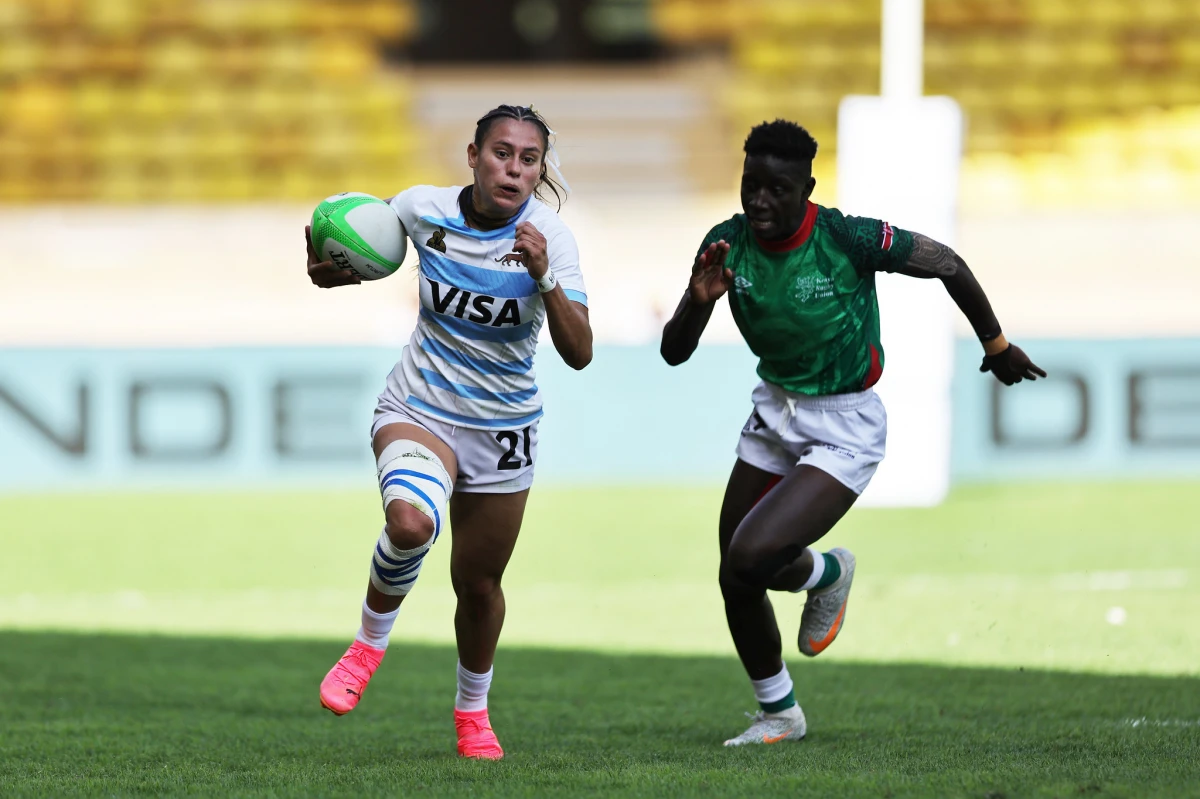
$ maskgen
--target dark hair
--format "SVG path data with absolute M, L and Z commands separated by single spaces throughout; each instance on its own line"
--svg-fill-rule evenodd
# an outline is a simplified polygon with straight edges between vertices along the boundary
M 805 128 L 789 120 L 777 119 L 772 122 L 764 122 L 752 128 L 744 143 L 744 152 L 749 156 L 771 155 L 786 161 L 811 163 L 817 154 L 818 144 Z
M 543 144 L 543 152 L 541 170 L 538 183 L 534 191 L 535 196 L 542 200 L 541 188 L 544 184 L 554 194 L 559 210 L 564 200 L 564 194 L 559 191 L 563 188 L 548 175 L 547 158 L 550 145 L 549 141 L 550 129 L 543 117 L 531 107 L 501 105 L 488 112 L 478 120 L 474 138 L 474 142 L 477 148 L 482 148 L 488 133 L 497 121 L 505 118 L 534 124 L 540 131 Z

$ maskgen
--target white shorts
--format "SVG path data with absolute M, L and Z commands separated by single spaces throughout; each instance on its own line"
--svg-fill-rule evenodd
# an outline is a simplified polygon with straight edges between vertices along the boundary
M 538 421 L 522 429 L 499 431 L 460 427 L 420 413 L 400 401 L 386 388 L 379 396 L 371 430 L 372 441 L 382 426 L 395 423 L 411 424 L 426 430 L 446 444 L 454 452 L 457 463 L 457 474 L 454 490 L 469 493 L 516 493 L 530 488 L 533 482 L 537 450 Z
M 737 458 L 753 466 L 776 475 L 787 475 L 795 466 L 806 464 L 822 469 L 859 495 L 865 490 L 884 456 L 887 424 L 885 409 L 878 395 L 871 389 L 858 393 L 814 397 L 790 392 L 772 384 L 761 381 L 752 393 L 754 410 L 742 431 L 737 450 Z

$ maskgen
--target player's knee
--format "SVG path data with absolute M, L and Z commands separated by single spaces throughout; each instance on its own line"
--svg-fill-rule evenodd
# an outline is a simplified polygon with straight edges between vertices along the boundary
M 722 562 L 721 573 L 721 581 L 723 586 L 728 585 L 732 590 L 743 589 L 741 590 L 759 588 L 759 579 L 758 556 L 753 548 L 742 546 L 731 546 Z
M 728 600 L 741 596 L 760 593 L 763 587 L 756 584 L 755 553 L 754 548 L 744 543 L 734 541 L 727 549 L 722 557 L 720 567 L 720 584 L 724 598 Z
M 457 597 L 462 601 L 472 605 L 478 605 L 490 603 L 499 594 L 501 586 L 501 576 L 497 574 L 465 574 L 452 570 L 452 583 Z
M 388 444 L 378 458 L 378 474 L 386 522 L 372 558 L 371 584 L 378 590 L 388 595 L 403 596 L 410 591 L 419 574 L 425 556 L 438 536 L 452 487 L 449 476 L 436 454 L 416 442 L 401 440 Z
M 732 587 L 739 586 L 758 591 L 769 589 L 775 577 L 787 564 L 791 547 L 780 547 L 750 538 L 744 537 L 740 539 L 735 537 L 722 559 L 722 582 L 728 582 Z
M 422 546 L 433 538 L 435 530 L 434 521 L 419 509 L 403 501 L 390 502 L 385 510 L 386 524 L 385 529 L 388 537 L 394 547 L 400 550 L 409 550 Z
M 736 602 L 761 595 L 762 591 L 757 591 L 752 587 L 744 583 L 732 574 L 724 562 L 719 569 L 719 583 L 723 600 L 728 603 Z
M 399 440 L 388 444 L 378 458 L 378 475 L 389 537 L 399 549 L 410 549 L 438 536 L 453 487 L 449 476 L 437 455 L 419 443 L 407 440 Z

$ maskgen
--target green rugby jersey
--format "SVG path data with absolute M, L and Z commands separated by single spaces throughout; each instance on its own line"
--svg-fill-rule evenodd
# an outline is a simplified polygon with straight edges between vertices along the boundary
M 913 246 L 913 234 L 876 219 L 853 217 L 810 202 L 801 228 L 786 242 L 763 242 L 757 239 L 742 213 L 714 227 L 705 238 L 700 251 L 722 238 L 731 245 L 725 265 L 733 271 L 734 282 L 728 294 L 734 319 L 751 350 L 760 359 L 757 372 L 762 379 L 797 394 L 824 395 L 862 391 L 878 382 L 884 363 L 875 280 L 876 271 L 894 271 L 906 264 Z

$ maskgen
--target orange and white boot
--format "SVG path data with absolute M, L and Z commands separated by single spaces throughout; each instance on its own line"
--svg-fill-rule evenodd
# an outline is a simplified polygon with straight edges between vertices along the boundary
M 840 567 L 840 576 L 830 585 L 821 589 L 808 590 L 798 637 L 798 647 L 802 654 L 813 657 L 824 651 L 836 638 L 843 626 L 847 603 L 855 572 L 856 562 L 854 555 L 841 547 L 830 550 L 828 554 L 836 559 Z
M 321 705 L 339 716 L 348 713 L 356 707 L 367 685 L 384 657 L 385 650 L 372 647 L 356 639 L 345 653 L 323 679 L 320 688 Z
M 503 758 L 504 753 L 490 724 L 487 709 L 472 711 L 463 711 L 456 708 L 454 712 L 455 725 L 458 738 L 458 754 L 462 757 L 491 760 L 498 760 Z

